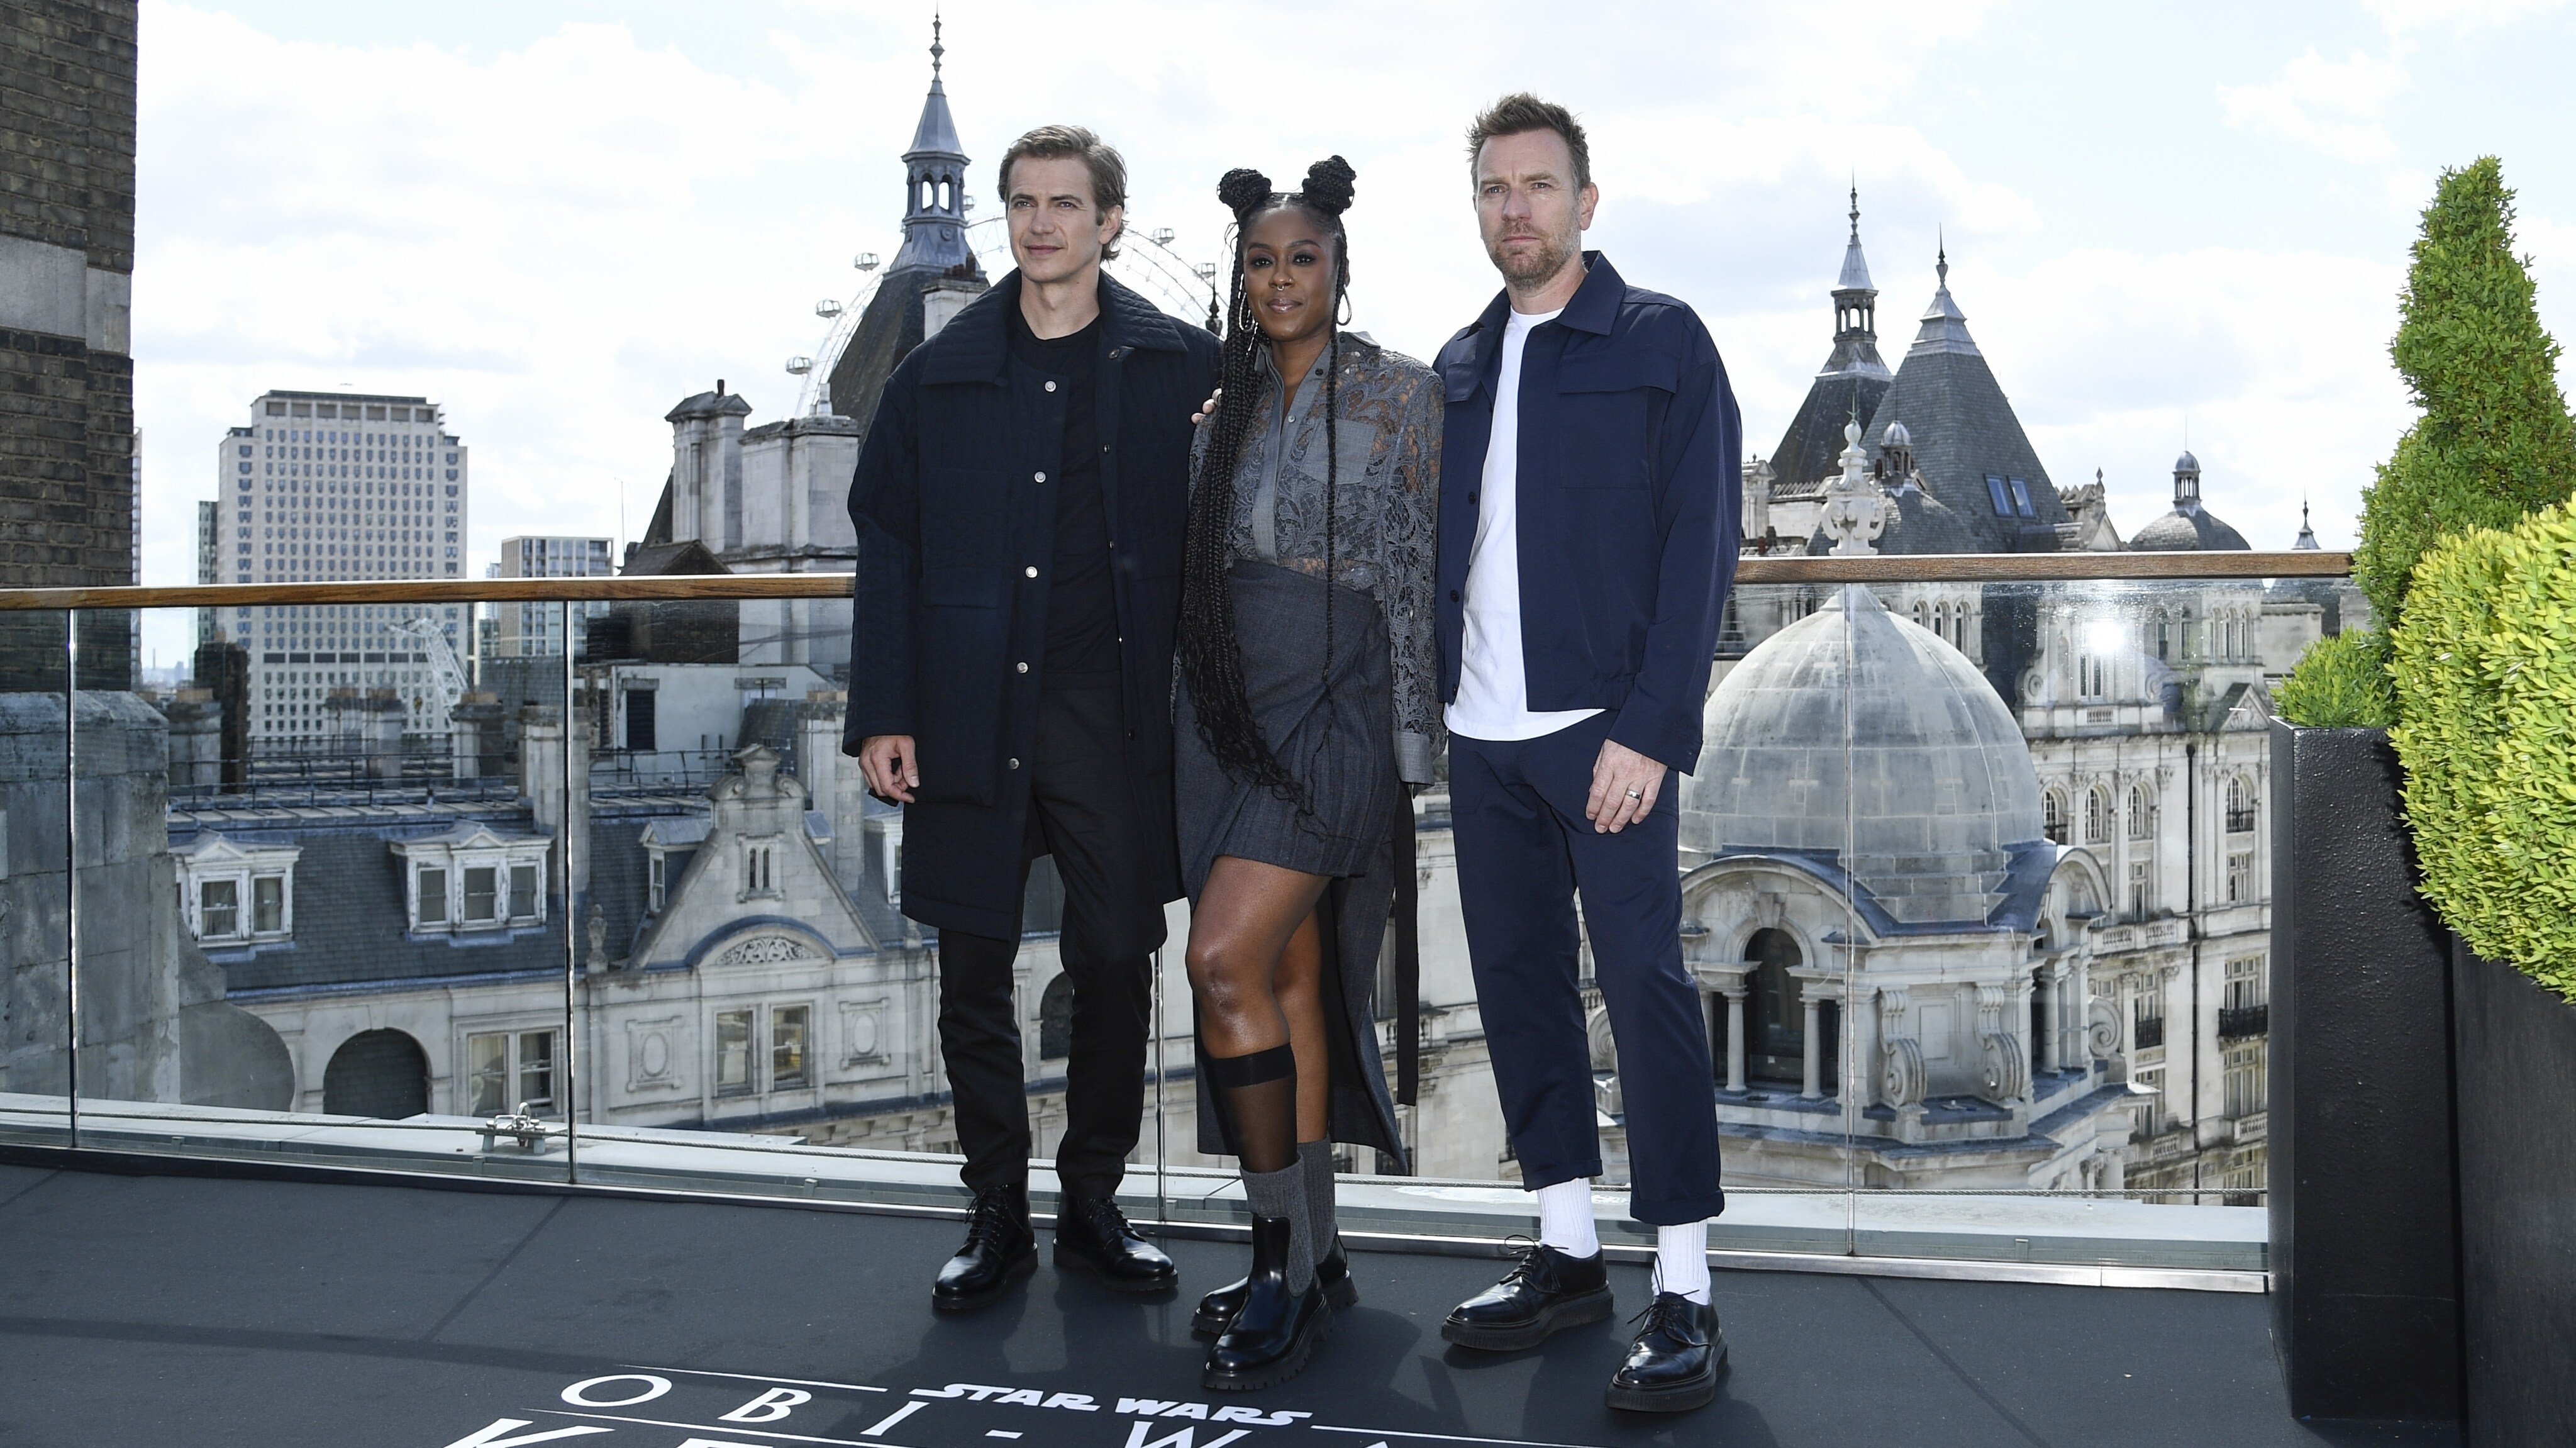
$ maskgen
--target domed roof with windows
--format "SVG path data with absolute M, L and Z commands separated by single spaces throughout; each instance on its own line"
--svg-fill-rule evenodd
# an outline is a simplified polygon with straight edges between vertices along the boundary
M 2174 506 L 2171 512 L 2140 529 L 2127 544 L 2129 551 L 2250 551 L 2250 544 L 2239 532 L 2206 510 L 2201 503 L 2201 466 L 2188 449 L 2177 458 L 2174 468 Z
M 1993 921 L 2008 895 L 2018 898 L 2034 869 L 2043 882 L 2055 854 L 2043 841 L 2040 788 L 2027 745 L 2007 707 L 1971 661 L 1932 632 L 1891 615 L 1869 588 L 1848 584 L 1825 606 L 1763 642 L 1726 676 L 1704 706 L 1704 745 L 1695 773 L 1682 783 L 1681 844 L 1702 859 L 1749 854 L 1778 855 L 1846 871 L 1871 908 L 1896 926 Z

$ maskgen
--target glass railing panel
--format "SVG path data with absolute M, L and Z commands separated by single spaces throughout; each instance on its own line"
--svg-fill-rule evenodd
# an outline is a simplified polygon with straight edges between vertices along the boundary
M 1850 740 L 1855 790 L 1855 927 L 1842 990 L 1851 1007 L 1853 1121 L 1850 1250 L 1856 1254 L 2259 1271 L 2266 1266 L 2265 988 L 2270 919 L 2266 781 L 2272 689 L 2318 638 L 2366 619 L 2366 606 L 2346 580 L 2206 580 L 1886 585 L 1875 589 L 1919 655 L 1952 665 L 1945 710 L 1856 711 Z M 1930 848 L 1911 861 L 1899 846 L 1920 840 Z
M 701 600 L 574 605 L 574 726 L 566 736 L 574 834 L 575 1035 L 585 1063 L 579 1107 L 582 1179 L 932 1205 L 962 1203 L 955 1113 L 938 1037 L 938 934 L 902 914 L 903 809 L 870 796 L 856 759 L 843 754 L 850 609 L 846 599 Z M 1062 1127 L 1064 1002 L 1055 947 L 1061 896 L 1043 859 L 1032 868 L 1025 931 L 1011 986 L 1037 1156 L 1049 1156 Z
M 0 612 L 0 973 L 0 1103 L 0 1142 L 62 1146 L 70 1137 L 73 1027 L 70 838 L 67 613 L 51 610 Z
M 568 1172 L 562 750 L 566 671 L 561 655 L 499 658 L 476 648 L 475 604 L 348 602 L 117 613 L 177 667 L 83 692 L 76 732 L 85 837 L 79 975 L 84 1009 L 83 1145 L 558 1180 Z

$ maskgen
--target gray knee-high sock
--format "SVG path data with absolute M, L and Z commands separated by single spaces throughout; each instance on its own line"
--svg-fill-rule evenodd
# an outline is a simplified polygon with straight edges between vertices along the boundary
M 1318 1260 L 1330 1255 L 1338 1239 L 1333 1143 L 1328 1140 L 1298 1143 L 1299 1163 L 1304 1176 L 1304 1189 L 1312 1249 Z
M 1306 1201 L 1305 1170 L 1299 1163 L 1278 1171 L 1265 1173 L 1243 1172 L 1242 1177 L 1250 1210 L 1257 1216 L 1287 1218 L 1291 1224 L 1291 1240 L 1285 1280 L 1292 1293 L 1303 1293 L 1313 1281 L 1315 1256 Z

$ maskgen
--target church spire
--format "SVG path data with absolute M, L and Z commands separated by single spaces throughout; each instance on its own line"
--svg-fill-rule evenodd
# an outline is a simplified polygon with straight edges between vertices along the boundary
M 944 87 L 942 21 L 935 14 L 932 46 L 933 75 L 912 143 L 903 156 L 907 174 L 907 197 L 903 223 L 905 239 L 888 273 L 918 268 L 944 271 L 959 264 L 972 264 L 974 256 L 964 237 L 966 201 L 965 188 L 969 158 L 963 153 Z
M 2319 551 L 2320 545 L 2310 524 L 2308 500 L 2303 496 L 2302 505 L 2302 526 L 2293 545 L 2293 551 Z
M 1877 351 L 1874 317 L 1877 292 L 1870 277 L 1857 229 L 1858 213 L 1856 182 L 1850 193 L 1848 218 L 1850 226 L 1845 258 L 1832 295 L 1837 313 L 1834 351 L 1820 376 L 1854 375 L 1886 379 L 1892 375 Z

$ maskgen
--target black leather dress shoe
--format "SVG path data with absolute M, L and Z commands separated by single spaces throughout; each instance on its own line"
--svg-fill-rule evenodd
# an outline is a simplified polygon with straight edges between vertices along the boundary
M 1311 1282 L 1303 1292 L 1291 1293 L 1286 1284 L 1286 1264 L 1294 1225 L 1287 1217 L 1254 1217 L 1252 1230 L 1254 1257 L 1243 1304 L 1209 1350 L 1202 1385 L 1213 1392 L 1249 1392 L 1276 1386 L 1301 1372 L 1316 1345 L 1328 1335 L 1332 1317 L 1319 1281 Z
M 975 1195 L 966 1236 L 960 1250 L 941 1267 L 934 1284 L 934 1308 L 943 1311 L 966 1311 L 985 1306 L 1002 1296 L 1011 1283 L 1035 1271 L 1036 1248 L 1024 1186 L 989 1187 Z
M 1177 1284 L 1177 1271 L 1172 1259 L 1139 1236 L 1114 1202 L 1106 1199 L 1067 1196 L 1060 1201 L 1054 1235 L 1054 1260 L 1058 1267 L 1078 1266 L 1093 1272 L 1111 1290 L 1143 1294 L 1170 1290 Z
M 1247 1277 L 1210 1292 L 1200 1300 L 1191 1327 L 1194 1335 L 1209 1340 L 1221 1335 L 1241 1307 L 1250 1282 Z M 1327 1303 L 1334 1308 L 1349 1308 L 1358 1302 L 1358 1294 L 1350 1276 L 1349 1263 L 1342 1241 L 1337 1235 L 1331 1251 L 1315 1264 L 1316 1280 L 1323 1289 Z
M 1644 1324 L 1606 1390 L 1606 1402 L 1610 1408 L 1647 1412 L 1679 1412 L 1697 1408 L 1711 1401 L 1729 1353 L 1713 1307 L 1670 1292 L 1658 1295 L 1643 1314 Z
M 1614 1303 L 1601 1254 L 1578 1259 L 1541 1244 L 1532 1244 L 1499 1283 L 1453 1309 L 1442 1326 L 1442 1337 L 1461 1346 L 1492 1351 L 1517 1350 L 1533 1346 L 1562 1328 L 1604 1320 L 1612 1314 Z

